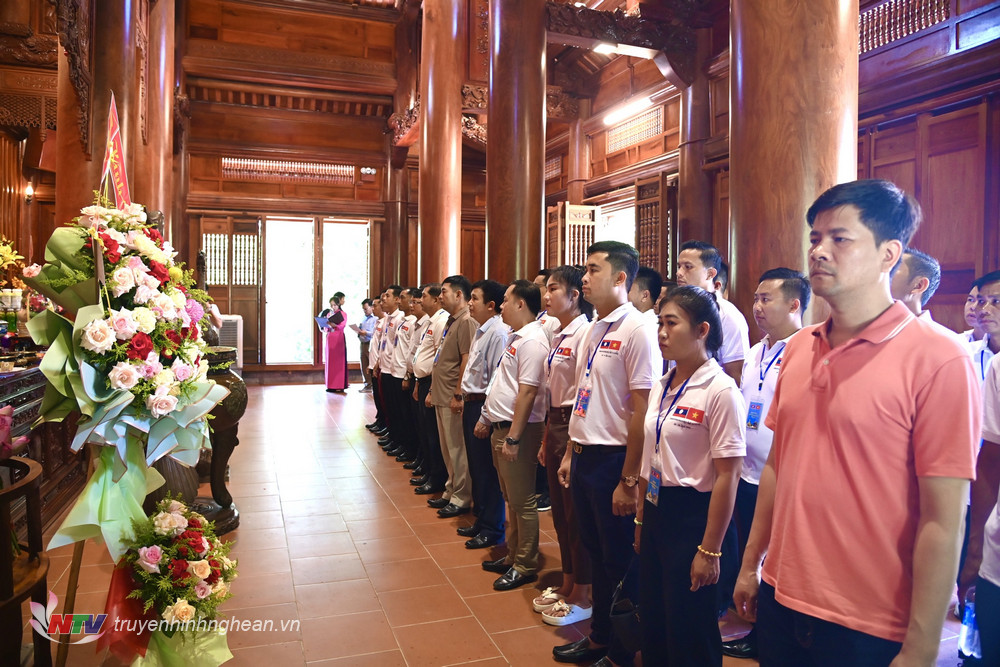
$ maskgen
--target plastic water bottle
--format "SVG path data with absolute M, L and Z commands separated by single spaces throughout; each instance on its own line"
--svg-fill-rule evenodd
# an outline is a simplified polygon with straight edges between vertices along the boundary
M 958 646 L 960 653 L 968 657 L 978 658 L 982 658 L 979 632 L 976 620 L 975 609 L 975 587 L 969 589 L 966 595 L 961 629 L 959 633 Z

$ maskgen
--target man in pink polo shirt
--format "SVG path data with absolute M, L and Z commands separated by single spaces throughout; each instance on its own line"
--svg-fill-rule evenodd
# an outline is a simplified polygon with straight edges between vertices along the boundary
M 959 537 L 979 436 L 981 409 L 978 384 L 967 353 L 953 336 L 918 318 L 890 295 L 890 275 L 920 221 L 919 205 L 890 182 L 867 180 L 837 185 L 820 196 L 806 214 L 810 229 L 810 286 L 832 307 L 829 320 L 806 328 L 789 340 L 766 425 L 774 431 L 773 447 L 762 472 L 757 508 L 734 598 L 740 614 L 757 622 L 761 667 L 809 665 L 933 665 L 937 657 L 943 623 L 957 572 Z

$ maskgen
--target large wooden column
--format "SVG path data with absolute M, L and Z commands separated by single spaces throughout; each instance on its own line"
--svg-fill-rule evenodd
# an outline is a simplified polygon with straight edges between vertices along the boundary
M 465 0 L 425 0 L 423 7 L 420 90 L 421 94 L 421 123 L 419 181 L 419 277 L 421 282 L 439 281 L 450 274 L 457 273 L 460 265 L 462 148 L 461 137 L 461 88 L 465 71 L 467 34 L 467 13 Z
M 570 122 L 569 127 L 567 167 L 567 203 L 580 205 L 584 203 L 585 187 L 590 175 L 590 165 L 589 142 L 583 127 L 584 120 L 590 116 L 590 100 L 585 98 L 579 100 L 579 116 Z
M 134 100 L 138 100 L 136 62 L 136 5 L 140 0 L 106 0 L 93 4 L 95 32 L 92 36 L 94 43 L 91 71 L 90 102 L 90 155 L 85 151 L 80 139 L 81 134 L 78 122 L 80 103 L 74 86 L 70 63 L 64 52 L 60 51 L 58 76 L 57 145 L 56 224 L 65 224 L 78 215 L 80 208 L 93 203 L 93 192 L 99 185 L 105 148 L 107 121 L 111 91 L 115 94 L 126 158 L 127 174 L 133 180 L 137 111 Z
M 805 270 L 808 235 L 804 212 L 821 192 L 837 183 L 857 178 L 858 54 L 858 0 L 733 0 L 731 14 L 731 140 L 730 203 L 735 252 L 731 258 L 735 277 L 733 295 L 742 310 L 748 313 L 757 279 L 764 270 L 780 266 Z
M 401 165 L 390 158 L 386 170 L 386 183 L 385 220 L 382 228 L 381 271 L 384 283 L 375 287 L 380 290 L 389 284 L 395 283 L 402 284 L 406 277 L 405 250 L 408 211 L 405 160 Z M 423 180 L 423 172 L 421 168 L 421 184 Z M 428 282 L 421 278 L 421 283 Z M 434 280 L 443 278 L 445 274 Z
M 678 189 L 677 193 L 678 219 L 678 237 L 680 241 L 695 240 L 712 241 L 712 186 L 710 176 L 703 170 L 705 141 L 711 136 L 709 82 L 705 69 L 705 63 L 710 51 L 711 30 L 707 29 L 696 30 L 697 41 L 696 72 L 694 81 L 681 91 L 680 106 L 680 140 L 678 160 Z
M 488 104 L 489 132 L 487 151 L 487 277 L 503 282 L 521 278 L 532 279 L 542 265 L 542 232 L 544 221 L 545 80 L 546 74 L 545 52 L 546 10 L 542 0 L 490 0 L 490 80 Z

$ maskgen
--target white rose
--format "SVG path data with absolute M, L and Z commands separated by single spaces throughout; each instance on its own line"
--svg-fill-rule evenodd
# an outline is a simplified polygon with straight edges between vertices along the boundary
M 226 596 L 229 590 L 229 586 L 226 582 L 219 578 L 212 587 L 212 593 L 220 598 Z
M 186 599 L 178 598 L 174 604 L 166 608 L 162 614 L 163 619 L 170 623 L 178 622 L 183 623 L 193 620 L 195 613 L 195 608 L 189 604 Z
M 162 319 L 167 320 L 174 320 L 176 317 L 176 308 L 173 300 L 168 294 L 160 293 L 151 300 L 151 308 L 160 310 L 162 314 Z
M 154 418 L 158 418 L 162 417 L 176 409 L 178 402 L 178 398 L 170 393 L 170 386 L 159 386 L 154 393 L 147 397 L 146 406 Z
M 167 512 L 172 513 L 180 514 L 187 509 L 186 505 L 185 505 L 179 501 L 172 499 L 169 503 L 167 507 Z M 195 515 L 195 513 L 191 514 L 196 517 L 201 515 Z
M 131 390 L 138 382 L 141 377 L 139 369 L 134 365 L 126 361 L 122 361 L 115 365 L 111 370 L 109 374 L 111 385 L 114 389 L 125 390 Z
M 137 330 L 135 321 L 132 315 L 132 312 L 124 308 L 118 311 L 112 310 L 109 320 L 118 340 L 130 340 L 135 334 Z
M 155 329 L 156 323 L 156 319 L 154 313 L 146 307 L 137 307 L 132 312 L 132 316 L 135 321 L 139 331 L 149 334 Z
M 154 530 L 157 534 L 175 536 L 184 531 L 187 527 L 188 523 L 186 518 L 179 514 L 170 512 L 159 512 L 153 518 Z
M 189 559 L 187 568 L 188 572 L 200 579 L 205 579 L 211 575 L 211 567 L 207 560 L 190 561 Z
M 91 322 L 84 328 L 81 343 L 84 348 L 97 353 L 102 354 L 110 350 L 116 341 L 116 335 L 109 322 L 104 319 L 99 319 Z
M 114 284 L 113 292 L 116 297 L 120 296 L 135 287 L 135 278 L 134 273 L 129 267 L 121 267 L 112 272 L 111 280 Z
M 206 360 L 202 359 L 199 363 L 198 377 L 202 378 L 206 377 L 209 369 L 209 365 Z
M 155 298 L 158 294 L 158 291 L 144 284 L 140 284 L 137 289 L 133 299 L 135 303 L 144 304 Z
M 165 368 L 156 375 L 153 379 L 154 385 L 158 387 L 169 386 L 175 381 L 175 376 L 173 372 L 170 368 Z
M 123 244 L 127 237 L 122 233 L 110 227 L 105 231 L 108 236 L 120 244 Z

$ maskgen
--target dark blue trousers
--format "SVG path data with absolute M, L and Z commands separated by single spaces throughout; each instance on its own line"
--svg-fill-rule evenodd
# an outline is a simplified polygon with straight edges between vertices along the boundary
M 490 440 L 477 438 L 473 433 L 474 428 L 480 417 L 483 401 L 471 401 L 465 403 L 463 409 L 463 428 L 472 489 L 473 511 L 480 534 L 502 538 L 505 534 L 505 506 L 496 469 L 493 462 Z

